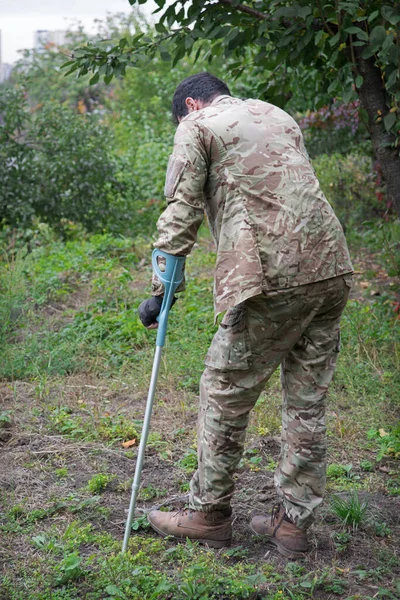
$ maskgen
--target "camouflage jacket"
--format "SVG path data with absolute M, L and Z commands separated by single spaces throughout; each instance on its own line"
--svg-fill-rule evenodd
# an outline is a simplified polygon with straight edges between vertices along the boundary
M 220 95 L 206 108 L 190 113 L 180 122 L 175 135 L 173 152 L 169 160 L 165 188 L 168 206 L 159 219 L 157 225 L 159 236 L 154 246 L 172 255 L 189 255 L 205 212 L 217 247 L 214 288 L 215 315 L 261 292 L 303 285 L 352 272 L 352 266 L 342 227 L 321 190 L 305 149 L 301 132 L 295 121 L 281 109 L 259 100 L 244 100 Z M 153 295 L 162 293 L 161 283 L 153 279 Z

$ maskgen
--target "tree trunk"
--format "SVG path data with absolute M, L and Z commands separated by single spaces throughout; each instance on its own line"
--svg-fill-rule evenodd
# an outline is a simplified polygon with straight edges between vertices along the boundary
M 387 185 L 388 198 L 393 204 L 400 218 L 400 163 L 399 148 L 390 147 L 388 144 L 394 145 L 395 139 L 395 135 L 386 131 L 383 122 L 383 117 L 389 112 L 388 99 L 382 80 L 382 74 L 379 68 L 375 66 L 373 58 L 365 59 L 361 58 L 361 52 L 362 48 L 354 48 L 358 51 L 356 54 L 356 65 L 357 73 L 363 76 L 363 84 L 358 90 L 361 106 L 366 110 L 368 117 L 368 125 L 375 154 L 380 163 L 385 181 Z M 382 118 L 377 123 L 377 119 L 380 117 Z

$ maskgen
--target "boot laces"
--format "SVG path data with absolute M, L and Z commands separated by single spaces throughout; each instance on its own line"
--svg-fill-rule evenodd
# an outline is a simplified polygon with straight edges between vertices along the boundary
M 271 513 L 271 524 L 273 527 L 276 517 L 278 516 L 281 509 L 281 503 L 275 503 L 273 506 Z
M 193 511 L 189 508 L 182 507 L 173 512 L 172 515 L 174 517 L 181 516 L 185 516 L 186 513 L 189 517 Z

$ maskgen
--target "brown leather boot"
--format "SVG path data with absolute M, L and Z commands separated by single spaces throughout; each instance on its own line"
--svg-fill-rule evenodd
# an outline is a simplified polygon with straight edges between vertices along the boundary
M 153 529 L 163 537 L 172 536 L 180 540 L 188 538 L 209 546 L 213 548 L 219 548 L 230 545 L 232 536 L 231 515 L 231 510 L 207 512 L 193 511 L 189 509 L 180 509 L 179 511 L 173 512 L 165 512 L 157 510 L 151 511 L 147 517 Z
M 265 516 L 255 516 L 251 521 L 250 528 L 256 535 L 265 536 L 269 542 L 275 544 L 280 554 L 288 558 L 301 558 L 308 550 L 308 545 L 306 532 L 296 527 L 286 515 L 284 507 L 277 503 L 272 510 L 271 515 Z

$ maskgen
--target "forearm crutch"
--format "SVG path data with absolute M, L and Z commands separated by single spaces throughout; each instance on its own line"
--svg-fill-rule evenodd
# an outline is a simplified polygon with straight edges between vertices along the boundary
M 141 437 L 138 452 L 129 508 L 122 549 L 122 552 L 126 552 L 128 545 L 137 496 L 139 490 L 145 450 L 150 426 L 150 422 L 161 358 L 162 350 L 165 343 L 169 312 L 175 292 L 182 280 L 185 261 L 185 257 L 174 256 L 156 249 L 153 251 L 152 258 L 153 271 L 164 286 L 164 295 L 160 313 L 157 318 L 158 324 L 158 331 L 156 341 L 156 346 L 148 395 Z M 161 272 L 158 262 L 159 257 L 165 259 L 165 270 Z

